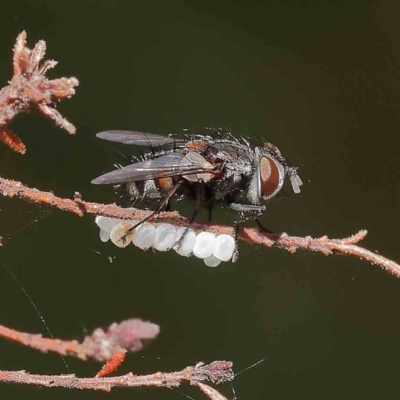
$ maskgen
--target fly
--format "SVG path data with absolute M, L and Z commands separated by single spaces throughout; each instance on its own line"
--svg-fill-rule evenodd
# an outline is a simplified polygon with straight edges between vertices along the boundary
M 182 139 L 173 137 L 133 131 L 110 130 L 98 133 L 97 137 L 110 141 L 139 146 L 146 146 L 151 150 L 131 164 L 100 176 L 93 180 L 92 184 L 106 184 L 121 185 L 125 187 L 133 200 L 142 199 L 159 199 L 159 207 L 145 218 L 137 223 L 131 230 L 148 220 L 169 207 L 171 199 L 175 197 L 186 198 L 194 202 L 195 208 L 186 231 L 195 219 L 200 209 L 205 207 L 210 213 L 214 207 L 219 204 L 238 212 L 234 227 L 234 238 L 237 243 L 238 233 L 244 222 L 251 219 L 258 220 L 266 208 L 263 203 L 275 197 L 282 189 L 285 179 L 289 178 L 293 191 L 299 193 L 302 182 L 297 173 L 297 168 L 290 167 L 276 146 L 266 142 L 263 147 L 255 147 L 242 137 L 237 138 L 230 134 L 220 134 L 215 137 L 207 135 L 187 135 Z M 233 261 L 238 258 L 237 244 Z M 178 239 L 178 244 L 182 243 L 185 233 Z

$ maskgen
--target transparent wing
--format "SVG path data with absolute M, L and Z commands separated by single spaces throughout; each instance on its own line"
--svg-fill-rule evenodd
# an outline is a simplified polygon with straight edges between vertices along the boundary
M 150 133 L 138 132 L 134 131 L 114 130 L 110 130 L 97 133 L 96 136 L 109 141 L 133 145 L 154 147 L 179 144 L 183 144 L 187 141 L 180 139 L 176 139 L 171 137 L 158 135 Z
M 202 157 L 195 153 L 190 152 L 186 156 L 180 153 L 175 152 L 167 154 L 154 159 L 136 163 L 114 171 L 105 174 L 93 180 L 92 184 L 114 184 L 168 177 L 190 175 L 204 173 L 211 173 L 215 172 L 216 167 L 209 163 Z

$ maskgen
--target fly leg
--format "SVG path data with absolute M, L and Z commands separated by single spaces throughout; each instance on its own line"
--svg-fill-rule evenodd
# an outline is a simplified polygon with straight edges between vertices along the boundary
M 203 196 L 203 189 L 198 186 L 197 185 L 196 194 L 196 204 L 195 209 L 185 229 L 178 239 L 176 241 L 174 245 L 178 251 L 181 246 L 184 239 L 196 217 L 201 208 L 201 204 Z
M 259 228 L 264 232 L 268 234 L 273 235 L 274 239 L 276 240 L 280 238 L 282 234 L 283 233 L 277 233 L 268 229 L 269 228 L 264 227 L 258 218 L 254 220 L 255 221 Z
M 173 247 L 177 247 L 176 248 L 178 251 L 181 246 L 183 241 L 190 228 L 190 227 L 194 221 L 200 209 L 196 208 L 183 232 L 180 236 L 176 241 Z
M 250 205 L 237 203 L 230 204 L 230 208 L 238 213 L 238 217 L 234 224 L 234 230 L 235 248 L 234 253 L 232 258 L 232 262 L 236 262 L 239 257 L 238 242 L 238 236 L 241 229 L 243 225 L 243 223 L 250 219 L 254 219 L 257 221 L 258 217 L 262 215 L 265 210 L 265 206 L 254 205 Z
M 166 205 L 165 204 L 165 208 L 164 211 L 169 212 L 171 211 L 171 201 L 168 201 Z
M 276 232 L 274 232 L 263 226 L 263 225 L 259 219 L 257 218 L 256 217 L 255 221 L 259 228 L 263 231 L 270 234 L 274 234 Z
M 122 237 L 122 240 L 126 240 L 124 239 L 135 229 L 142 224 L 161 212 L 164 208 L 166 206 L 169 204 L 170 200 L 174 195 L 183 182 L 181 181 L 177 183 L 176 183 L 172 189 L 167 194 L 163 199 L 157 209 L 141 220 L 132 227 L 128 229 Z

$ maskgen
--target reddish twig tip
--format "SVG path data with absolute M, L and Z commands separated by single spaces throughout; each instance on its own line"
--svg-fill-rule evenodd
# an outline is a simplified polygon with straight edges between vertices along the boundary
M 116 350 L 112 355 L 106 362 L 101 369 L 96 375 L 96 377 L 104 377 L 109 375 L 117 369 L 122 363 L 125 359 L 127 350 Z

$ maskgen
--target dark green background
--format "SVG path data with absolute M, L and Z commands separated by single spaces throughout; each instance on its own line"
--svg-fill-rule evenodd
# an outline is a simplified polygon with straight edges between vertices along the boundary
M 24 158 L 0 146 L 1 175 L 69 197 L 78 190 L 86 200 L 114 201 L 111 188 L 90 186 L 90 180 L 121 160 L 113 145 L 95 138 L 96 131 L 113 128 L 137 129 L 161 133 L 175 132 L 185 127 L 216 125 L 229 127 L 240 135 L 261 136 L 277 145 L 292 163 L 299 166 L 304 185 L 301 195 L 291 195 L 271 202 L 262 220 L 270 229 L 301 235 L 344 237 L 364 227 L 370 231 L 364 245 L 400 262 L 399 238 L 400 32 L 396 2 L 354 1 L 73 1 L 39 0 L 7 3 L 1 10 L 0 45 L 0 80 L 4 85 L 11 76 L 11 51 L 17 34 L 25 28 L 31 45 L 44 38 L 48 45 L 48 56 L 61 62 L 49 76 L 75 76 L 82 82 L 75 97 L 60 104 L 59 110 L 78 126 L 78 135 L 71 137 L 39 114 L 18 117 L 11 125 L 27 144 L 28 150 Z M 242 244 L 240 262 L 207 269 L 200 260 L 181 258 L 174 253 L 160 254 L 145 253 L 132 247 L 122 250 L 100 242 L 92 217 L 81 218 L 55 211 L 48 216 L 45 209 L 18 200 L 0 199 L 0 232 L 5 240 L 0 257 L 0 323 L 29 332 L 47 332 L 10 272 L 16 275 L 35 302 L 55 337 L 82 338 L 86 331 L 137 315 L 161 324 L 161 336 L 142 353 L 129 356 L 119 372 L 148 373 L 158 371 L 172 371 L 200 361 L 231 359 L 237 372 L 264 358 L 266 362 L 238 376 L 233 383 L 238 399 L 385 399 L 397 396 L 400 359 L 400 280 L 362 260 L 343 256 L 326 257 L 308 252 L 293 254 Z M 0 398 L 61 399 L 182 399 L 182 394 L 166 389 L 116 390 L 110 394 L 0 385 Z M 43 373 L 66 373 L 61 357 L 42 354 L 2 340 L 0 344 L 0 368 Z M 100 365 L 68 358 L 69 370 L 81 376 L 93 376 Z M 205 397 L 187 385 L 179 389 L 196 399 Z M 222 224 L 231 219 L 224 211 L 215 216 Z M 220 390 L 232 399 L 231 385 L 225 384 Z

